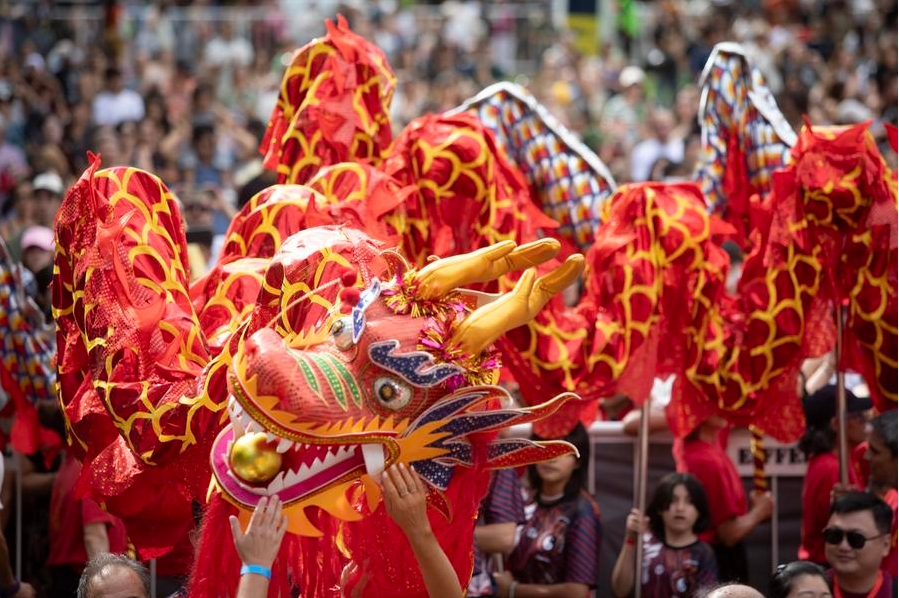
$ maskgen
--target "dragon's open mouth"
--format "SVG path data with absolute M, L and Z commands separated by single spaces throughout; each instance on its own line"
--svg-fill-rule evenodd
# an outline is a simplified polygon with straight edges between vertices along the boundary
M 431 488 L 438 492 L 447 489 L 455 467 L 480 465 L 489 469 L 546 461 L 561 455 L 577 453 L 571 445 L 562 441 L 535 442 L 521 438 L 497 438 L 489 442 L 485 456 L 476 455 L 467 437 L 474 433 L 484 433 L 545 418 L 577 395 L 563 393 L 536 407 L 522 408 L 484 409 L 489 405 L 508 398 L 506 391 L 496 386 L 475 386 L 458 390 L 436 401 L 411 422 L 375 421 L 352 421 L 321 428 L 322 434 L 285 430 L 293 439 L 272 432 L 248 414 L 233 395 L 229 401 L 230 426 L 220 433 L 212 447 L 212 466 L 216 481 L 229 500 L 251 511 L 261 496 L 277 494 L 286 505 L 300 506 L 307 501 L 348 520 L 359 515 L 341 494 L 351 482 L 361 479 L 364 486 L 382 473 L 385 467 L 398 461 L 410 464 Z M 232 466 L 232 446 L 246 435 L 253 435 L 254 460 L 258 455 L 271 460 L 267 465 L 245 473 L 258 473 L 259 483 L 249 482 L 237 475 Z M 373 510 L 380 493 L 376 484 L 364 488 Z M 304 518 L 294 533 L 316 535 L 315 527 Z M 449 517 L 448 504 L 433 505 Z M 236 467 L 246 467 L 242 461 Z
M 365 474 L 376 478 L 385 468 L 385 452 L 382 443 L 351 443 L 352 437 L 343 437 L 345 442 L 329 444 L 295 442 L 272 433 L 244 412 L 236 400 L 230 399 L 229 408 L 232 425 L 225 428 L 216 439 L 212 451 L 212 466 L 215 477 L 224 490 L 239 502 L 251 507 L 255 505 L 260 496 L 277 495 L 286 504 L 308 497 L 317 492 L 358 478 Z M 255 484 L 242 479 L 234 472 L 230 462 L 231 450 L 236 440 L 246 434 L 261 433 L 266 435 L 266 444 L 280 455 L 281 465 L 276 475 L 268 480 Z

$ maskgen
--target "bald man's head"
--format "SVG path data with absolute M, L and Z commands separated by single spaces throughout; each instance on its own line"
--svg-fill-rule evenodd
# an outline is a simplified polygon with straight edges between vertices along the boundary
M 149 598 L 149 575 L 145 568 L 139 563 L 131 560 L 123 555 L 102 553 L 97 555 L 89 561 L 81 577 L 77 591 L 77 598 Z
M 705 594 L 705 598 L 764 598 L 763 594 L 749 586 L 741 584 L 730 584 L 718 587 Z

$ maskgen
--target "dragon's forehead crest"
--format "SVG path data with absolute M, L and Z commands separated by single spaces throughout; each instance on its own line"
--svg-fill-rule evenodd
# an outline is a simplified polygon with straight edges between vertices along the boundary
M 495 382 L 499 366 L 498 354 L 488 346 L 473 354 L 465 350 L 453 339 L 458 328 L 477 306 L 477 295 L 454 289 L 439 297 L 430 298 L 420 295 L 416 269 L 402 269 L 390 280 L 382 283 L 377 277 L 361 293 L 352 307 L 344 303 L 341 310 L 343 314 L 331 323 L 330 331 L 335 347 L 344 352 L 351 352 L 363 348 L 370 363 L 399 376 L 413 386 L 426 388 L 445 383 L 450 390 L 467 385 Z
M 357 302 L 344 302 L 342 310 L 352 315 L 336 326 L 345 347 L 352 336 L 353 344 L 357 343 L 366 327 L 372 328 L 381 339 L 398 338 L 389 332 L 397 322 L 407 319 L 420 323 L 416 345 L 418 350 L 428 352 L 439 364 L 451 364 L 460 368 L 461 379 L 451 381 L 450 387 L 455 388 L 465 384 L 481 384 L 495 382 L 500 362 L 491 346 L 502 334 L 529 321 L 553 295 L 579 275 L 583 268 L 582 256 L 574 256 L 538 281 L 534 266 L 553 258 L 559 250 L 559 243 L 552 238 L 517 247 L 512 241 L 500 243 L 466 254 L 433 260 L 421 269 L 412 268 L 399 254 L 387 251 L 381 255 L 392 271 L 392 278 L 384 283 L 376 279 L 360 294 Z M 512 291 L 505 294 L 492 294 L 468 289 L 469 285 L 488 286 L 511 272 L 527 268 Z M 366 313 L 376 302 L 379 295 L 391 313 L 376 323 Z M 388 352 L 384 344 L 369 351 L 369 356 L 375 364 Z

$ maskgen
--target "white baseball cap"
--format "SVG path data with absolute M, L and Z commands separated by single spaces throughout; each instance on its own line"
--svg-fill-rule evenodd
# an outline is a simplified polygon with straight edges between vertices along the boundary
M 46 190 L 56 195 L 62 195 L 64 190 L 63 182 L 60 176 L 56 173 L 52 171 L 48 171 L 37 175 L 32 182 L 33 191 Z
M 624 68 L 619 75 L 619 84 L 622 88 L 626 88 L 636 84 L 640 84 L 644 81 L 646 76 L 644 71 L 639 67 L 631 65 Z
M 618 77 L 618 84 L 623 88 L 642 83 L 645 78 L 646 80 L 646 75 L 640 67 L 636 66 L 627 66 L 621 69 L 621 73 Z

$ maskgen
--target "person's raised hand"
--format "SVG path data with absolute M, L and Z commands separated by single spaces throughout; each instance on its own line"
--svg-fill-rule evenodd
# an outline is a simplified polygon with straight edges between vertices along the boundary
M 237 517 L 232 515 L 229 519 L 235 547 L 243 563 L 249 565 L 259 565 L 270 569 L 279 549 L 288 524 L 286 516 L 282 513 L 282 504 L 277 496 L 261 498 L 256 507 L 248 525 L 246 531 L 242 531 Z
M 626 519 L 626 533 L 632 537 L 636 538 L 636 536 L 646 531 L 648 527 L 648 518 L 642 515 L 638 508 L 632 508 Z
M 22 582 L 18 591 L 14 595 L 13 593 L 13 598 L 36 598 L 36 592 L 34 588 L 28 583 Z
M 757 512 L 759 521 L 764 521 L 770 518 L 773 513 L 774 505 L 773 499 L 771 493 L 756 490 L 751 493 L 750 498 L 751 510 L 756 511 Z
M 407 536 L 420 533 L 426 533 L 431 530 L 426 511 L 427 505 L 427 493 L 417 474 L 407 464 L 400 463 L 389 466 L 381 477 L 381 483 L 386 511 Z

